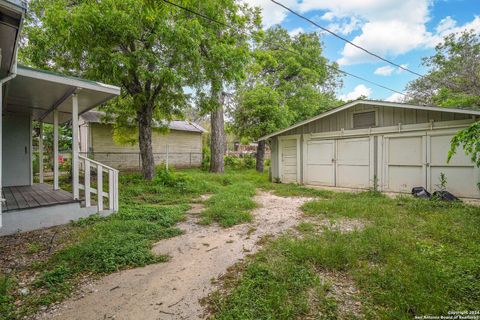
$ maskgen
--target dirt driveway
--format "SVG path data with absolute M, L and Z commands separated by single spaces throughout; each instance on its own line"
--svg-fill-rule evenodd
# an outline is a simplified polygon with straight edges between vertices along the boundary
M 243 259 L 247 255 L 259 250 L 258 240 L 267 235 L 277 235 L 298 224 L 301 214 L 299 207 L 310 199 L 302 198 L 282 198 L 266 192 L 261 192 L 254 199 L 260 206 L 253 211 L 254 219 L 252 223 L 240 225 L 226 229 L 215 226 L 203 226 L 196 224 L 196 214 L 202 209 L 201 205 L 194 205 L 187 220 L 177 226 L 186 231 L 184 235 L 161 241 L 154 246 L 153 251 L 159 254 L 167 254 L 171 256 L 170 262 L 162 263 L 115 273 L 82 288 L 79 294 L 63 303 L 54 314 L 41 314 L 40 319 L 191 319 L 197 319 L 205 316 L 199 300 L 209 294 L 214 288 L 212 281 L 225 272 L 228 267 Z

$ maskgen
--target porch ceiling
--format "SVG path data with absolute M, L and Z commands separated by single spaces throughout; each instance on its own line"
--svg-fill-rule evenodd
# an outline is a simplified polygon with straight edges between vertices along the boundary
M 78 96 L 78 107 L 79 115 L 111 99 L 120 94 L 120 89 L 117 87 L 96 82 L 77 78 L 63 76 L 55 73 L 37 70 L 19 66 L 17 70 L 17 76 L 6 84 L 4 106 L 4 112 L 11 113 L 19 113 L 31 115 L 34 120 L 42 120 L 47 123 L 53 123 L 53 109 L 57 108 L 59 112 L 59 122 L 63 123 L 71 120 L 72 100 L 72 94 L 77 92 Z

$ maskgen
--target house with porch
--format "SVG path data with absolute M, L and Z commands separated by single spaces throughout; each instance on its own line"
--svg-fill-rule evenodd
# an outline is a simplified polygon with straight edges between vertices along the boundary
M 119 95 L 121 91 L 118 87 L 21 66 L 17 65 L 16 59 L 21 28 L 26 9 L 26 2 L 18 0 L 0 0 L 0 169 L 0 189 L 1 193 L 0 210 L 0 236 L 62 224 L 97 212 L 107 214 L 118 210 L 118 170 L 79 155 L 79 116 Z M 61 190 L 59 184 L 58 125 L 67 122 L 72 124 L 72 171 L 71 192 Z M 45 184 L 43 170 L 43 132 L 42 128 L 44 123 L 53 124 L 53 185 Z M 34 120 L 40 123 L 39 147 L 40 161 L 39 183 L 33 183 L 32 154 L 32 124 Z

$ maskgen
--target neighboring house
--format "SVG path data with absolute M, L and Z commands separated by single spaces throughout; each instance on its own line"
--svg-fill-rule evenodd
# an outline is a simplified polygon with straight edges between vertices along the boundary
M 104 113 L 97 111 L 89 111 L 81 116 L 80 123 L 81 152 L 88 155 L 92 159 L 99 161 L 117 169 L 128 170 L 137 170 L 141 167 L 141 162 L 138 143 L 134 144 L 120 144 L 115 142 L 113 136 L 113 125 L 102 121 Z M 200 167 L 202 159 L 202 135 L 205 131 L 201 126 L 189 121 L 171 121 L 168 125 L 168 132 L 163 132 L 154 130 L 152 133 L 152 147 L 156 164 L 167 163 L 172 166 L 179 167 Z
M 0 74 L 0 146 L 0 191 L 1 196 L 0 207 L 0 235 L 11 234 L 20 231 L 27 231 L 60 224 L 97 212 L 108 213 L 118 210 L 118 171 L 98 163 L 93 163 L 79 155 L 78 116 L 87 111 L 120 94 L 120 88 L 99 83 L 19 66 L 17 68 L 16 55 L 21 27 L 26 8 L 26 2 L 15 0 L 0 0 L 0 51 L 1 55 Z M 33 183 L 32 160 L 32 124 L 34 120 L 42 123 L 51 123 L 54 127 L 54 185 L 43 184 L 43 170 L 39 172 L 40 183 Z M 70 121 L 73 127 L 72 168 L 72 193 L 59 189 L 58 150 L 58 125 Z M 91 187 L 90 171 L 104 172 L 108 175 L 104 180 L 102 175 L 95 181 L 98 186 L 107 185 L 108 192 L 101 195 L 102 200 L 92 206 L 90 194 L 97 191 Z M 43 132 L 39 140 L 39 154 L 43 155 Z M 80 163 L 87 169 L 80 178 Z M 108 199 L 106 206 L 108 210 L 104 210 L 103 199 Z M 83 203 L 81 198 L 80 189 L 84 189 L 82 193 Z
M 439 183 L 440 174 L 444 173 L 447 179 L 447 190 L 460 197 L 479 198 L 480 169 L 476 167 L 460 148 L 448 164 L 447 155 L 450 148 L 450 140 L 456 132 L 468 126 L 480 117 L 480 111 L 452 108 L 430 107 L 380 101 L 356 100 L 280 131 L 261 138 L 270 142 L 272 152 L 271 175 L 274 180 L 310 185 L 329 186 L 367 189 L 377 187 L 380 191 L 393 192 L 410 192 L 413 187 L 422 186 L 433 192 Z

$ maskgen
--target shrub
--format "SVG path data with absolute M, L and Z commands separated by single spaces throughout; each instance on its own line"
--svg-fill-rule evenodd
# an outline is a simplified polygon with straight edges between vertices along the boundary
M 207 146 L 206 146 L 202 148 L 202 161 L 201 166 L 202 170 L 209 170 L 210 166 L 210 148 Z
M 256 164 L 256 160 L 254 156 L 250 154 L 246 154 L 243 159 L 244 165 L 245 168 L 250 169 L 255 168 Z
M 238 169 L 239 168 L 242 166 L 242 160 L 239 158 L 235 156 L 232 156 L 228 155 L 224 157 L 224 160 L 225 166 L 232 168 Z

